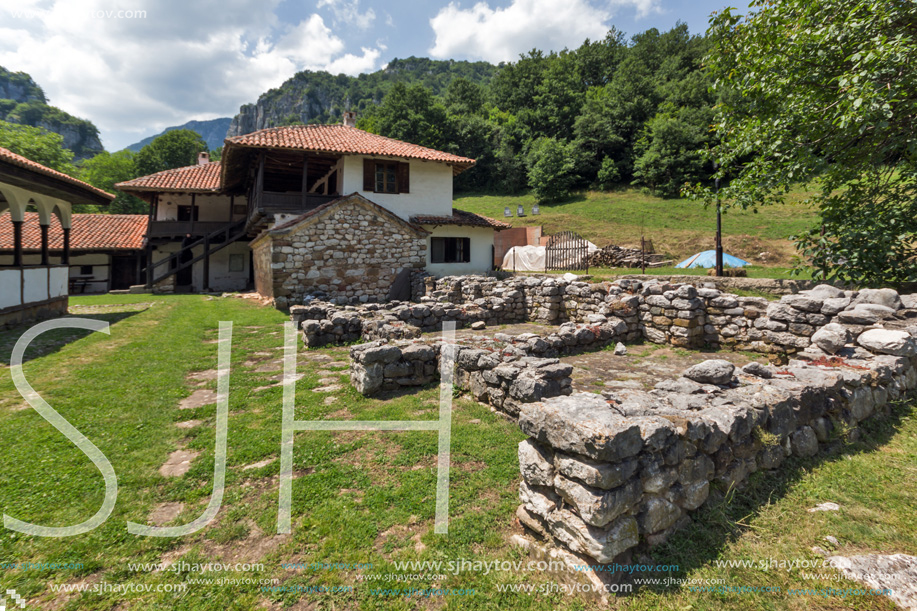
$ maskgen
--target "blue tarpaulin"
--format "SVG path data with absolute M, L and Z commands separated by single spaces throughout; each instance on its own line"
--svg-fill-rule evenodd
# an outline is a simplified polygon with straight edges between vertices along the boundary
M 716 265 L 716 254 L 715 250 L 708 250 L 696 254 L 677 264 L 675 268 L 694 268 L 698 267 L 709 268 L 714 268 Z M 743 267 L 751 264 L 747 262 L 724 252 L 723 255 L 723 263 L 724 267 Z

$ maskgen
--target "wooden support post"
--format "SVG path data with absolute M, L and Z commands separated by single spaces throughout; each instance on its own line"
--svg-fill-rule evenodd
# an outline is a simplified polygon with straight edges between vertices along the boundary
M 49 225 L 40 225 L 41 233 L 41 266 L 49 266 Z
M 203 283 L 203 292 L 210 292 L 209 280 L 210 278 L 210 245 L 209 236 L 205 236 L 204 240 Z
M 196 209 L 196 194 L 192 193 L 191 196 L 191 227 L 190 231 L 193 236 L 194 234 L 195 225 Z
M 152 245 L 148 244 L 146 248 L 146 275 L 145 282 L 146 288 L 152 288 L 153 272 Z
M 23 264 L 23 256 L 22 251 L 23 247 L 22 240 L 22 231 L 23 221 L 13 221 L 14 237 L 14 256 L 13 265 L 20 268 Z
M 301 209 L 304 210 L 306 209 L 308 193 L 308 155 L 304 153 L 303 160 L 302 180 L 301 201 Z
M 265 155 L 263 151 L 259 154 L 259 162 L 258 171 L 256 179 L 256 196 L 257 198 L 256 207 L 261 207 L 263 203 L 264 182 L 265 162 Z
M 63 253 L 61 261 L 62 265 L 69 265 L 70 261 L 70 234 L 71 228 L 63 228 Z

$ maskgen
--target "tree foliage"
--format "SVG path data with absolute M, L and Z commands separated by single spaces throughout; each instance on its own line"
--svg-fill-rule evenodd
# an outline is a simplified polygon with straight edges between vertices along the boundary
M 666 195 L 675 195 L 685 181 L 706 180 L 711 166 L 697 163 L 696 148 L 707 143 L 713 98 L 708 91 L 710 82 L 700 63 L 707 49 L 704 37 L 691 36 L 683 23 L 667 32 L 650 29 L 629 39 L 613 28 L 603 40 L 585 42 L 578 49 L 547 53 L 535 50 L 497 68 L 492 80 L 457 75 L 439 92 L 416 81 L 391 85 L 378 107 L 366 106 L 358 125 L 370 131 L 475 158 L 477 165 L 457 178 L 456 189 L 518 192 L 536 184 L 545 197 L 591 187 L 607 189 L 632 182 Z M 563 164 L 555 163 L 555 152 L 563 150 L 569 155 Z M 547 176 L 561 176 L 558 186 L 546 184 Z
M 76 175 L 76 169 L 73 164 L 73 152 L 63 147 L 63 138 L 58 134 L 36 127 L 0 121 L 0 146 L 36 162 L 69 175 Z
M 572 143 L 565 143 L 554 138 L 542 137 L 532 143 L 527 156 L 528 176 L 529 185 L 539 202 L 553 202 L 569 196 L 576 181 L 575 169 L 576 165 L 575 160 L 576 152 Z
M 138 177 L 166 170 L 197 164 L 198 153 L 208 151 L 207 144 L 199 134 L 191 130 L 172 130 L 158 137 L 152 142 L 141 149 L 134 158 L 135 167 Z
M 814 265 L 817 278 L 873 285 L 917 280 L 917 132 L 917 73 L 912 62 L 917 55 L 917 4 L 898 0 L 825 0 L 815 3 L 804 0 L 755 0 L 747 19 L 726 10 L 713 18 L 709 35 L 713 47 L 708 61 L 719 91 L 737 90 L 742 96 L 725 95 L 718 110 L 717 133 L 721 143 L 711 149 L 710 157 L 722 163 L 721 176 L 732 179 L 720 194 L 733 205 L 746 208 L 781 200 L 793 185 L 803 184 L 815 190 L 812 202 L 820 209 L 821 225 L 795 238 L 807 264 Z M 694 188 L 696 197 L 713 198 L 708 188 Z
M 135 178 L 137 173 L 133 155 L 128 149 L 114 153 L 103 152 L 90 159 L 84 161 L 79 167 L 79 178 L 94 186 L 116 195 L 115 199 L 107 208 L 108 212 L 114 214 L 142 214 L 148 212 L 149 205 L 136 197 L 119 191 L 114 188 L 115 184 Z

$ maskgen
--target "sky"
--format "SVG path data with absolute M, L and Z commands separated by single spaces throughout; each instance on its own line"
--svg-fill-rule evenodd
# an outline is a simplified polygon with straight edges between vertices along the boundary
M 483 0 L 479 1 L 353 0 L 0 0 L 0 67 L 28 73 L 43 88 L 50 103 L 74 115 L 91 120 L 99 129 L 106 149 L 113 152 L 169 126 L 237 114 L 240 105 L 255 102 L 259 95 L 306 69 L 353 75 L 380 69 L 393 58 L 421 56 L 443 59 L 510 61 L 535 47 L 546 51 L 577 47 L 586 39 L 602 39 L 611 25 L 630 35 L 655 27 L 665 31 L 683 20 L 694 34 L 705 31 L 710 13 L 726 5 L 724 0 Z

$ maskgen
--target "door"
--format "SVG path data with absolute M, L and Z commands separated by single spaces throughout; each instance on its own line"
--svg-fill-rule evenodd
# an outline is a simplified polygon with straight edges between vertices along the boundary
M 136 276 L 136 261 L 135 257 L 121 256 L 113 256 L 111 260 L 111 290 L 126 290 L 131 286 L 140 283 Z
M 193 282 L 193 265 L 180 270 L 176 274 L 176 287 L 190 287 Z M 183 249 L 178 260 L 180 266 L 194 259 L 192 249 L 185 247 L 192 241 L 188 238 L 185 238 L 182 245 Z

